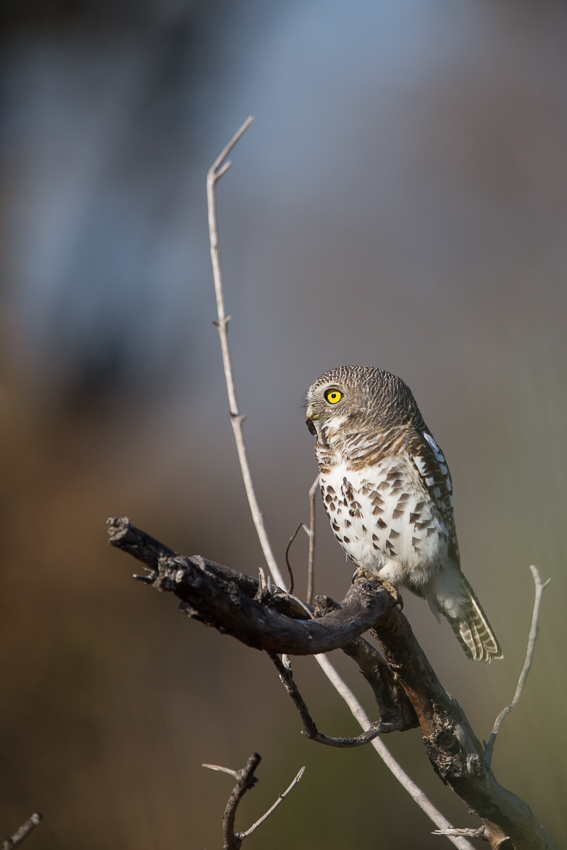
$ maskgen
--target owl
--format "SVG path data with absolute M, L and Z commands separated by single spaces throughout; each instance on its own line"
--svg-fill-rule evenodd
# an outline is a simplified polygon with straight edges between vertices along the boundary
M 307 391 L 306 421 L 309 429 L 317 438 L 316 449 L 322 497 L 334 534 L 349 558 L 355 563 L 362 574 L 369 573 L 397 589 L 406 588 L 426 600 L 437 618 L 446 617 L 468 657 L 486 662 L 502 657 L 500 646 L 477 598 L 461 569 L 453 508 L 452 482 L 445 457 L 423 419 L 411 390 L 401 379 L 382 369 L 359 366 L 344 366 L 323 374 Z

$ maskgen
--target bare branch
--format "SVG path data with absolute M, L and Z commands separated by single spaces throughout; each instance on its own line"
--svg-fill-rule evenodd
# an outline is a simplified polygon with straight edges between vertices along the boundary
M 415 802 L 437 827 L 444 829 L 452 828 L 451 824 L 436 808 L 430 800 L 404 770 L 394 758 L 379 736 L 372 741 L 372 745 L 389 769 Z M 363 729 L 367 729 L 370 723 L 368 716 L 352 692 L 339 676 L 326 656 L 320 654 L 315 659 L 348 705 L 353 715 Z M 475 850 L 465 838 L 447 836 L 450 842 L 460 850 Z
M 341 649 L 356 662 L 360 670 L 373 692 L 379 709 L 381 721 L 384 727 L 384 732 L 395 731 L 405 731 L 419 726 L 419 722 L 411 703 L 400 684 L 376 648 L 363 638 L 359 636 Z
M 314 566 L 315 544 L 315 498 L 319 482 L 319 476 L 317 475 L 309 491 L 310 517 L 310 521 L 308 533 L 309 540 L 308 561 L 308 574 L 306 599 L 309 605 L 313 603 L 314 585 Z
M 23 841 L 42 821 L 42 815 L 38 813 L 34 813 L 23 823 L 12 837 L 5 839 L 2 845 L 2 850 L 11 850 Z
M 535 583 L 535 594 L 534 605 L 525 661 L 523 666 L 512 702 L 498 714 L 493 729 L 486 747 L 484 758 L 487 765 L 491 765 L 493 751 L 497 736 L 504 718 L 515 708 L 518 703 L 532 665 L 538 633 L 539 612 L 543 591 L 550 584 L 550 578 L 544 584 L 536 567 L 532 565 L 530 569 Z
M 368 619 L 377 616 L 371 630 L 379 641 L 381 653 L 412 706 L 423 732 L 426 751 L 439 777 L 455 791 L 464 803 L 484 820 L 485 836 L 494 850 L 509 836 L 516 850 L 552 850 L 553 845 L 525 802 L 499 785 L 483 757 L 483 749 L 458 703 L 445 691 L 415 638 L 406 617 L 393 605 L 390 594 L 376 583 L 360 580 L 352 585 L 342 605 L 335 604 L 326 616 L 306 620 L 304 611 L 294 598 L 278 590 L 257 600 L 258 580 L 197 557 L 170 556 L 166 546 L 163 557 L 158 554 L 160 544 L 151 537 L 147 552 L 143 547 L 143 535 L 124 520 L 110 521 L 111 542 L 146 563 L 156 589 L 175 593 L 183 602 L 183 609 L 190 616 L 231 635 L 249 646 L 279 654 L 313 654 L 364 730 L 369 730 L 371 723 L 355 697 L 336 673 L 326 656 L 319 654 L 324 649 L 345 647 L 368 629 Z M 393 759 L 379 736 L 371 742 L 390 769 L 439 829 L 452 828 Z M 463 837 L 447 836 L 458 847 L 472 850 Z
M 282 793 L 266 813 L 251 826 L 247 831 L 240 833 L 240 837 L 243 839 L 249 836 L 269 817 L 300 781 L 305 771 L 305 766 L 302 766 L 296 776 L 285 791 Z
M 232 776 L 238 779 L 239 773 L 232 769 L 217 765 L 207 764 L 202 764 L 202 767 L 210 769 L 214 771 L 222 772 Z
M 262 515 L 257 500 L 250 470 L 242 428 L 243 418 L 239 412 L 228 341 L 227 330 L 228 319 L 226 315 L 220 261 L 220 253 L 216 215 L 215 186 L 227 169 L 223 164 L 226 158 L 253 120 L 251 115 L 244 123 L 214 162 L 207 175 L 207 195 L 210 248 L 217 308 L 217 326 L 219 333 L 225 377 L 229 401 L 230 417 L 236 444 L 244 484 L 253 520 L 266 562 L 270 570 L 274 582 L 281 587 L 286 586 L 276 561 L 270 544 Z
M 199 556 L 187 557 L 165 555 L 152 569 L 153 585 L 157 590 L 173 592 L 183 603 L 183 609 L 189 616 L 232 636 L 251 647 L 272 652 L 300 655 L 309 655 L 339 648 L 369 629 L 376 620 L 387 613 L 392 603 L 389 593 L 372 582 L 359 581 L 351 586 L 342 604 L 322 619 L 293 619 L 279 611 L 284 610 L 304 618 L 305 614 L 292 597 L 268 594 L 265 600 L 257 599 L 258 581 L 248 576 L 243 577 L 242 586 L 238 574 Z M 146 555 L 140 551 L 142 534 L 124 519 L 109 521 L 110 541 L 114 547 L 123 548 L 141 560 L 147 560 Z M 137 544 L 131 548 L 130 541 L 133 536 Z M 149 537 L 152 543 L 155 552 L 156 541 Z M 254 589 L 254 596 L 248 595 Z
M 290 580 L 289 592 L 293 595 L 294 585 L 294 578 L 292 569 L 289 560 L 289 551 L 298 534 L 302 527 L 304 527 L 302 523 L 300 523 L 291 537 L 286 548 L 285 553 L 285 559 L 287 567 L 289 572 Z
M 220 766 L 204 764 L 203 767 L 226 773 L 236 778 L 237 782 L 231 793 L 223 814 L 223 850 L 239 850 L 244 839 L 251 835 L 274 811 L 300 781 L 306 768 L 302 767 L 290 785 L 278 798 L 266 813 L 260 818 L 245 832 L 236 832 L 234 828 L 236 814 L 239 803 L 246 792 L 252 788 L 258 781 L 254 774 L 261 760 L 260 754 L 255 753 L 249 758 L 245 767 L 240 770 L 234 770 Z
M 238 408 L 227 333 L 227 324 L 229 320 L 226 315 L 220 261 L 220 251 L 216 216 L 215 185 L 225 171 L 222 166 L 225 159 L 251 123 L 252 117 L 249 117 L 217 158 L 207 175 L 207 198 L 210 245 L 217 310 L 217 319 L 215 323 L 219 332 L 225 378 L 229 402 L 230 416 L 246 493 L 254 523 L 265 559 L 275 583 L 285 589 L 285 584 L 270 545 L 262 514 L 257 501 L 250 471 L 242 429 L 242 419 Z M 313 582 L 315 499 L 316 483 L 310 488 L 311 510 L 311 526 L 309 564 L 310 587 L 308 587 L 308 600 L 313 593 Z M 327 666 L 318 658 L 320 665 L 343 698 L 348 688 L 341 688 L 342 682 L 330 662 Z M 385 752 L 388 756 L 385 760 L 389 767 L 396 766 L 403 773 L 384 745 L 378 751 L 383 758 Z M 263 583 L 262 571 L 259 579 Z
M 404 731 L 419 725 L 414 711 L 407 697 L 395 680 L 380 653 L 363 638 L 359 637 L 342 647 L 343 651 L 357 663 L 365 678 L 373 690 L 380 713 L 380 722 L 373 722 L 360 736 L 335 738 L 324 735 L 318 731 L 305 703 L 294 680 L 289 659 L 285 654 L 281 659 L 276 654 L 270 654 L 282 682 L 298 711 L 304 725 L 303 734 L 309 739 L 331 746 L 343 748 L 363 745 L 370 742 L 379 734 L 395 731 Z M 317 597 L 316 617 L 326 616 L 330 611 L 338 610 L 342 607 L 328 597 Z
M 223 850 L 239 850 L 242 843 L 242 837 L 237 833 L 235 833 L 234 827 L 236 812 L 241 799 L 247 791 L 254 787 L 258 780 L 254 775 L 254 773 L 261 759 L 260 754 L 254 753 L 249 759 L 246 765 L 243 769 L 236 772 L 237 783 L 233 789 L 226 806 L 223 818 Z
M 213 164 L 209 172 L 211 179 L 218 180 L 225 173 L 226 169 L 221 167 L 223 162 L 229 154 L 253 121 L 253 116 L 249 116 L 232 138 L 221 152 Z M 229 167 L 232 163 L 228 163 Z
M 269 654 L 278 672 L 280 679 L 299 712 L 304 728 L 301 733 L 309 739 L 319 743 L 338 748 L 350 748 L 367 744 L 385 730 L 381 723 L 372 723 L 364 733 L 356 737 L 330 737 L 319 732 L 314 722 L 294 680 L 290 664 L 273 653 Z
M 405 618 L 401 621 L 399 612 L 390 612 L 377 630 L 383 645 L 386 662 L 400 675 L 400 652 L 405 662 L 411 661 L 410 653 L 417 647 L 420 654 L 417 670 L 432 675 L 424 681 L 415 678 L 416 667 L 409 664 L 407 681 L 400 676 L 401 683 L 423 729 L 428 754 L 437 772 L 466 802 L 470 798 L 478 800 L 477 811 L 501 815 L 508 834 L 514 838 L 515 850 L 538 848 L 553 848 L 552 844 L 523 801 L 501 788 L 495 780 L 480 754 L 482 750 L 459 707 L 456 716 L 448 709 L 447 701 L 453 705 L 451 698 L 445 693 L 417 643 Z M 217 159 L 207 175 L 207 189 L 209 228 L 220 340 L 232 423 L 241 468 L 250 508 L 265 558 L 275 583 L 281 587 L 285 586 L 271 548 L 253 487 L 241 428 L 242 418 L 238 411 L 235 388 L 229 352 L 220 262 L 215 206 L 215 184 L 226 171 L 223 162 L 250 122 L 249 118 Z M 317 654 L 317 661 L 331 682 L 344 699 L 365 730 L 370 722 L 353 695 L 325 656 Z M 371 743 L 406 789 L 414 785 L 396 762 L 378 737 Z M 413 797 L 441 829 L 452 829 L 451 825 L 441 816 L 415 785 Z M 485 836 L 494 849 L 500 844 L 503 832 L 485 817 Z M 190 601 L 186 612 L 222 629 L 212 616 L 212 623 L 198 610 L 193 609 Z M 463 837 L 447 836 L 455 846 L 471 850 L 471 846 Z M 161 576 L 154 581 L 154 586 L 173 590 L 171 576 L 160 586 Z M 438 707 L 435 703 L 432 694 L 437 692 L 445 698 Z M 272 643 L 269 652 L 286 652 L 294 650 L 279 649 Z M 508 818 L 509 810 L 518 815 L 517 822 Z M 489 795 L 496 791 L 496 807 Z M 231 633 L 247 642 L 228 627 Z M 464 739 L 458 736 L 465 730 Z
M 461 829 L 453 828 L 445 830 L 436 830 L 431 833 L 434 835 L 457 836 L 466 836 L 472 838 L 483 839 L 485 831 L 484 827 L 480 827 L 476 829 L 466 828 Z

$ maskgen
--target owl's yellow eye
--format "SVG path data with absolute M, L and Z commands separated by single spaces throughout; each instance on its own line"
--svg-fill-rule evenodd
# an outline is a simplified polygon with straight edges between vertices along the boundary
M 343 396 L 343 395 L 339 390 L 335 390 L 331 389 L 325 393 L 325 399 L 331 404 L 335 404 L 339 402 Z

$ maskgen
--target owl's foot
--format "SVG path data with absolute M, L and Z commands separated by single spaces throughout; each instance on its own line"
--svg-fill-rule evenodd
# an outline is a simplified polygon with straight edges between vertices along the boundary
M 399 610 L 402 611 L 404 606 L 403 599 L 401 595 L 393 584 L 386 578 L 382 579 L 378 579 L 380 584 L 386 589 L 392 598 L 394 602 L 394 604 L 399 606 Z
M 352 580 L 353 584 L 358 581 L 367 581 L 375 583 L 381 583 L 377 575 L 362 567 L 357 567 L 353 575 Z
M 366 569 L 362 567 L 358 567 L 353 575 L 352 583 L 363 580 L 380 584 L 386 589 L 392 598 L 395 605 L 399 605 L 401 611 L 403 608 L 403 600 L 399 592 L 389 579 L 380 577 Z

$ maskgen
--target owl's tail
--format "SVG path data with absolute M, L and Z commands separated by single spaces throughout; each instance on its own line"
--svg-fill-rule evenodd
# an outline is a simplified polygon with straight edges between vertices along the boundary
M 465 577 L 461 574 L 469 596 L 464 613 L 459 617 L 453 618 L 447 617 L 452 628 L 464 651 L 469 658 L 490 663 L 492 658 L 499 659 L 503 658 L 502 650 L 478 599 Z

